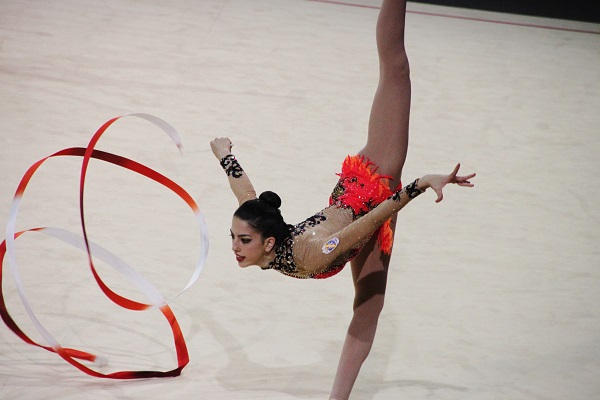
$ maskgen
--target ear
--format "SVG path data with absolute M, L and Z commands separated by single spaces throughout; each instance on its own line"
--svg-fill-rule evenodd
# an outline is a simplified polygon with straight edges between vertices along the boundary
M 269 237 L 265 239 L 264 243 L 264 247 L 266 252 L 269 252 L 274 248 L 276 241 L 274 237 Z

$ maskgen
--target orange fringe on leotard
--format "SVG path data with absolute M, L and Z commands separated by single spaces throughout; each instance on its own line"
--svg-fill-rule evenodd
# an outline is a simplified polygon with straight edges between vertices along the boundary
M 355 219 L 367 213 L 393 194 L 389 186 L 390 176 L 382 175 L 376 172 L 378 167 L 363 156 L 354 155 L 356 156 L 347 156 L 343 163 L 341 173 L 337 174 L 340 178 L 330 197 L 329 204 L 331 205 L 335 204 L 342 207 L 352 208 Z M 390 254 L 393 241 L 393 233 L 390 226 L 390 218 L 376 231 L 379 248 L 386 254 Z

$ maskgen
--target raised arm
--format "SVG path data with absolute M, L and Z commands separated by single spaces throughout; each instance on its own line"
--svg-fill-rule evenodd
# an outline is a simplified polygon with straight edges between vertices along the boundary
M 210 143 L 213 153 L 219 161 L 223 169 L 227 175 L 231 190 L 237 198 L 239 205 L 243 204 L 245 202 L 256 198 L 256 193 L 250 180 L 231 151 L 233 144 L 228 138 L 216 138 Z

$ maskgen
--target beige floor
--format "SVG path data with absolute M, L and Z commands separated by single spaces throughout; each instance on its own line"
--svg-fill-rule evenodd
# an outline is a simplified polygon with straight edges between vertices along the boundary
M 142 111 L 166 119 L 181 132 L 185 149 L 181 156 L 161 132 L 140 120 L 121 120 L 102 138 L 98 147 L 142 161 L 177 180 L 199 201 L 208 223 L 212 248 L 200 281 L 172 303 L 188 342 L 191 362 L 180 378 L 126 382 L 100 380 L 83 375 L 56 356 L 23 343 L 6 328 L 0 329 L 0 399 L 327 399 L 351 310 L 352 286 L 349 270 L 327 281 L 297 281 L 272 272 L 238 269 L 229 248 L 228 229 L 234 202 L 221 169 L 208 148 L 214 136 L 231 136 L 238 157 L 259 190 L 274 189 L 283 197 L 285 218 L 293 224 L 324 206 L 343 156 L 361 148 L 377 74 L 374 36 L 377 9 L 300 0 L 96 1 L 3 0 L 0 4 L 0 205 L 5 222 L 14 190 L 29 164 L 61 148 L 85 145 L 97 127 L 113 116 Z M 600 26 L 411 4 L 407 18 L 407 46 L 411 57 L 413 96 L 411 149 L 405 170 L 406 180 L 431 172 L 448 172 L 457 161 L 478 174 L 475 190 L 448 189 L 444 202 L 436 205 L 430 193 L 403 210 L 385 308 L 374 349 L 356 384 L 353 399 L 590 400 L 600 398 L 600 181 Z M 157 312 L 133 313 L 116 308 L 99 293 L 80 252 L 34 234 L 17 241 L 26 290 L 39 317 L 62 344 L 106 354 L 111 362 L 104 370 L 170 368 L 176 365 L 167 325 Z M 131 261 L 170 298 L 184 286 L 195 262 L 198 234 L 188 210 L 165 191 L 128 173 L 96 162 L 91 165 L 86 204 L 91 238 Z M 55 159 L 39 171 L 25 195 L 17 228 L 52 225 L 77 230 L 77 159 Z M 9 310 L 28 333 L 37 337 L 19 302 L 7 265 L 3 285 Z M 110 285 L 126 294 L 130 291 L 118 276 L 99 266 Z M 559 28 L 553 29 L 444 17 L 432 13 Z M 375 7 L 380 1 L 348 0 Z

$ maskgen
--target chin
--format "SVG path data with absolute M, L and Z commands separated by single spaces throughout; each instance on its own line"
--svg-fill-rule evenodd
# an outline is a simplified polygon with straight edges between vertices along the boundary
M 249 263 L 246 259 L 245 259 L 241 261 L 238 261 L 238 266 L 241 268 L 246 268 L 254 264 Z

